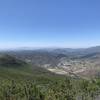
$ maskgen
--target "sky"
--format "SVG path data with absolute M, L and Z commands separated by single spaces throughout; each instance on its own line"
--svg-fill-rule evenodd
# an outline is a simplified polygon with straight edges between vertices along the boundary
M 0 48 L 9 48 L 28 47 L 53 47 L 80 48 L 94 46 L 100 45 L 100 0 L 0 0 Z

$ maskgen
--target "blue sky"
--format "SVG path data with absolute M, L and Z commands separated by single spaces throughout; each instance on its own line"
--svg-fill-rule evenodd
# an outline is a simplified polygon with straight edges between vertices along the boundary
M 88 47 L 93 46 L 100 45 L 100 0 L 1 0 L 0 3 L 0 48 L 25 47 L 69 47 L 73 48 L 82 47 Z

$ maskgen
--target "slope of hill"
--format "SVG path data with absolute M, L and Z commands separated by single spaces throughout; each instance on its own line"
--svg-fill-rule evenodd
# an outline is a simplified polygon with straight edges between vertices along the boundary
M 95 53 L 90 53 L 85 55 L 79 58 L 82 59 L 95 59 L 93 60 L 97 59 L 100 59 L 100 52 L 95 52 L 97 53 L 93 52 Z
M 27 79 L 45 76 L 46 78 L 46 76 L 49 77 L 50 76 L 51 77 L 56 76 L 56 75 L 50 72 L 43 68 L 39 67 L 35 65 L 31 65 L 30 63 L 26 63 L 25 61 L 19 60 L 19 59 L 9 55 L 3 55 L 5 54 L 1 55 L 0 56 L 0 78 L 3 79 L 1 78 L 10 79 L 16 79 L 14 78 L 19 79 Z
M 6 55 L 0 55 L 0 66 L 11 67 L 12 67 L 12 66 L 16 68 L 17 67 L 21 67 L 25 65 L 26 63 L 23 61 L 16 58 L 12 56 Z

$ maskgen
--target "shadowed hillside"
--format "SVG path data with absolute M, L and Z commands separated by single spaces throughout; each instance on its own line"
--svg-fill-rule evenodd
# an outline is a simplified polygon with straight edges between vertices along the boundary
M 0 55 L 0 66 L 7 67 L 21 67 L 25 65 L 26 63 L 25 62 L 14 57 L 9 55 Z

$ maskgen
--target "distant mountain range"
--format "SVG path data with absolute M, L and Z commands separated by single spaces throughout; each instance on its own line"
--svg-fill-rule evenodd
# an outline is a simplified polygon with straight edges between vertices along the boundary
M 75 52 L 88 52 L 86 53 L 91 52 L 89 53 L 96 52 L 100 52 L 100 46 L 93 46 L 95 47 L 83 48 L 55 48 L 57 47 L 53 48 L 55 47 L 49 48 L 38 48 L 40 47 L 36 48 L 32 47 L 27 47 L 15 48 L 1 49 L 1 53 L 3 51 L 45 51 L 52 52 L 61 53 L 65 53 L 72 52 L 70 53 Z
M 75 76 L 88 77 L 96 77 L 100 75 L 100 46 L 95 46 L 97 47 L 85 48 L 74 49 L 68 48 L 54 48 L 48 49 L 50 48 L 37 49 L 17 50 L 1 51 L 0 55 L 9 55 L 17 59 L 12 59 L 12 58 L 8 56 L 4 57 L 6 58 L 4 61 L 4 58 L 0 58 L 0 63 L 1 65 L 6 63 L 7 65 L 7 62 L 9 66 L 9 63 L 14 67 L 12 64 L 16 65 L 21 63 L 22 65 L 22 61 L 27 62 L 25 63 L 32 64 L 34 66 L 38 66 L 38 70 L 39 69 L 43 68 L 44 71 L 44 69 L 52 72 L 58 74 Z

